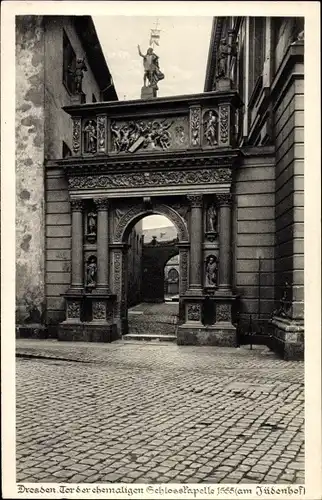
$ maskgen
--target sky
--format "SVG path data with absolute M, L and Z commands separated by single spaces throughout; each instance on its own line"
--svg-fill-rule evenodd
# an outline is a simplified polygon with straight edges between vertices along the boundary
M 202 17 L 162 16 L 158 18 L 150 16 L 126 16 L 92 16 L 101 46 L 113 79 L 119 100 L 139 99 L 143 82 L 143 59 L 139 56 L 137 46 L 140 45 L 141 51 L 144 55 L 150 45 L 150 30 L 156 27 L 157 18 L 160 31 L 160 45 L 154 47 L 154 51 L 159 57 L 160 70 L 165 74 L 165 79 L 159 82 L 158 96 L 162 97 L 203 92 L 212 21 L 212 16 Z M 143 219 L 143 229 L 171 226 L 172 224 L 168 219 L 162 216 L 150 216 Z

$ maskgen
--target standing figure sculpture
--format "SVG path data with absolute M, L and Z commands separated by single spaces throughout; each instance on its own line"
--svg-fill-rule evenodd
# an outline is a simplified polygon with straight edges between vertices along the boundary
M 216 286 L 217 280 L 217 264 L 216 257 L 212 255 L 210 255 L 206 260 L 206 286 L 210 286 L 212 287 Z
M 209 232 L 216 232 L 217 228 L 217 211 L 214 205 L 210 205 L 208 209 L 208 218 L 207 216 L 208 222 L 208 228 L 207 228 Z
M 228 56 L 230 55 L 230 47 L 227 43 L 226 39 L 224 38 L 220 40 L 219 51 L 218 63 L 217 72 L 217 77 L 220 78 L 224 78 L 228 76 L 227 73 L 228 72 L 227 63 Z
M 87 280 L 87 287 L 91 288 L 95 288 L 96 284 L 96 278 L 97 268 L 96 259 L 93 255 L 92 257 L 90 257 L 88 262 L 87 265 L 86 274 Z
M 148 87 L 152 87 L 156 90 L 158 90 L 157 82 L 164 79 L 164 74 L 160 71 L 159 64 L 159 59 L 157 55 L 153 52 L 153 48 L 148 48 L 146 55 L 142 54 L 139 44 L 138 49 L 139 55 L 143 58 L 144 74 L 143 83 L 144 81 L 144 87 L 148 86 L 147 85 L 147 80 L 149 83 Z
M 75 94 L 79 94 L 83 93 L 82 88 L 82 84 L 84 73 L 84 71 L 87 71 L 87 67 L 85 63 L 85 60 L 81 58 L 77 58 L 74 72 L 70 68 L 70 73 L 72 73 L 74 77 L 75 89 Z
M 217 123 L 218 123 L 216 114 L 214 111 L 210 110 L 208 114 L 208 118 L 205 120 L 204 125 L 205 130 L 204 133 L 205 139 L 206 139 L 209 146 L 212 146 L 217 145 Z
M 84 152 L 87 153 L 95 153 L 96 151 L 96 141 L 97 137 L 96 136 L 96 128 L 94 125 L 92 120 L 89 120 L 88 124 L 84 127 Z
M 97 225 L 96 222 L 96 217 L 97 217 L 96 213 L 92 212 L 91 212 L 89 213 L 88 214 L 88 235 L 92 236 L 96 236 Z

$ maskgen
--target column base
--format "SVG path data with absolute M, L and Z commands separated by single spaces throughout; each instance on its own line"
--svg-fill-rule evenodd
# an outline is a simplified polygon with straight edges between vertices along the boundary
M 109 343 L 117 339 L 116 326 L 115 324 L 107 323 L 96 324 L 92 322 L 76 322 L 74 323 L 65 321 L 61 323 L 58 328 L 58 340 L 63 341 L 70 341 L 93 342 L 100 342 Z
M 304 360 L 304 326 L 303 321 L 295 321 L 288 318 L 284 318 L 275 316 L 272 319 L 269 326 L 271 333 L 270 348 L 285 360 Z
M 200 345 L 198 346 L 206 345 L 215 346 L 236 347 L 237 343 L 236 328 L 232 325 L 220 325 L 204 326 L 202 325 L 198 327 L 186 323 L 179 326 L 177 333 L 177 345 Z

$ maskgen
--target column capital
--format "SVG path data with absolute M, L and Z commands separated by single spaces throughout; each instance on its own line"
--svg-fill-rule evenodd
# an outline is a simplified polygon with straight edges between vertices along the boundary
M 72 199 L 70 202 L 71 207 L 72 211 L 82 211 L 84 206 L 84 203 L 82 199 Z
M 100 211 L 107 210 L 108 210 L 109 206 L 109 200 L 106 198 L 97 198 L 99 199 L 94 199 L 94 202 L 97 208 L 97 210 L 102 210 Z
M 191 207 L 196 208 L 202 208 L 203 200 L 203 196 L 202 194 L 192 195 L 188 194 L 187 197 L 191 205 Z
M 219 206 L 226 205 L 231 205 L 232 201 L 232 197 L 231 193 L 225 193 L 221 194 L 217 194 L 216 196 L 217 202 Z

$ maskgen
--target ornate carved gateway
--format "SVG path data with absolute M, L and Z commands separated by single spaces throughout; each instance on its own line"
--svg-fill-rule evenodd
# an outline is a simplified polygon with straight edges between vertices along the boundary
M 234 299 L 231 276 L 231 211 L 233 200 L 230 193 L 233 174 L 240 153 L 235 147 L 235 118 L 240 102 L 236 92 L 228 90 L 196 95 L 123 102 L 114 102 L 77 105 L 65 108 L 73 122 L 73 156 L 55 163 L 63 167 L 67 178 L 71 207 L 72 239 L 72 274 L 70 287 L 66 295 L 66 319 L 60 324 L 59 335 L 61 339 L 77 338 L 85 340 L 112 341 L 127 332 L 127 270 L 126 263 L 129 234 L 136 223 L 148 214 L 164 214 L 177 228 L 180 262 L 179 308 L 180 322 L 177 339 L 180 344 L 206 344 L 235 345 L 235 331 L 231 319 L 231 306 Z M 216 313 L 210 322 L 205 320 L 205 309 L 210 301 Z

